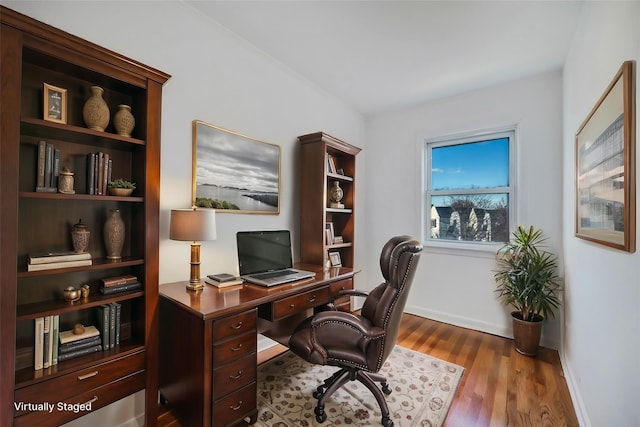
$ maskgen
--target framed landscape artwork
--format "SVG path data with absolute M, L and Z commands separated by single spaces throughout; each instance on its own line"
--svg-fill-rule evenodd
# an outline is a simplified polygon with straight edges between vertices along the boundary
M 635 228 L 636 224 L 635 199 L 635 94 L 634 61 L 625 61 L 605 92 L 576 133 L 576 236 L 591 241 L 630 252 L 635 252 Z
M 280 166 L 281 152 L 279 146 L 259 140 L 194 119 L 193 124 L 193 157 L 192 180 L 193 205 L 202 208 L 213 208 L 220 212 L 239 213 L 279 214 L 280 186 Z

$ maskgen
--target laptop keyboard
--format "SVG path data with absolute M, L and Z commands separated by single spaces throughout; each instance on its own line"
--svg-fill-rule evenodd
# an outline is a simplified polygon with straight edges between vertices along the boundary
M 296 272 L 292 270 L 282 270 L 280 271 L 263 273 L 251 275 L 252 277 L 263 280 L 276 277 L 280 277 L 288 275 L 295 274 Z

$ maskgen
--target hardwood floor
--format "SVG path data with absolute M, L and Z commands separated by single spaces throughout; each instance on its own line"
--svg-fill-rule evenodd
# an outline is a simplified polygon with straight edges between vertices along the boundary
M 543 347 L 535 358 L 524 356 L 515 351 L 512 340 L 434 321 L 410 314 L 404 314 L 397 344 L 463 366 L 465 373 L 447 417 L 444 427 L 522 426 L 527 427 L 547 426 L 551 427 L 578 426 L 577 418 L 573 407 L 557 352 Z M 159 427 L 182 427 L 169 411 L 163 410 L 157 422 Z M 278 345 L 259 353 L 259 364 L 287 349 Z

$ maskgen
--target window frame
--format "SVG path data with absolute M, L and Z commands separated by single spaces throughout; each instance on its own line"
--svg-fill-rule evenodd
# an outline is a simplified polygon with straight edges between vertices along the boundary
M 431 237 L 431 229 L 430 225 L 434 219 L 431 215 L 431 197 L 436 196 L 484 194 L 507 194 L 508 202 L 509 237 L 515 228 L 518 216 L 517 189 L 517 150 L 518 130 L 517 125 L 430 138 L 424 138 L 422 142 L 422 187 L 421 198 L 423 211 L 421 217 L 422 239 L 424 247 L 435 248 L 456 254 L 463 250 L 496 254 L 497 249 L 503 246 L 504 242 L 478 242 L 461 240 L 435 239 Z M 444 190 L 435 190 L 431 189 L 432 172 L 432 160 L 431 149 L 436 148 L 503 138 L 508 138 L 509 161 L 508 185 L 503 187 Z

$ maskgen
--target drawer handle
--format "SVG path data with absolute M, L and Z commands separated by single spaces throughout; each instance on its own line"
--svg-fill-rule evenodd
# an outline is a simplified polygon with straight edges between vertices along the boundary
M 230 375 L 229 378 L 233 380 L 237 380 L 238 379 L 243 375 L 243 371 L 241 370 L 240 370 L 234 375 Z
M 243 322 L 241 321 L 239 322 L 235 325 L 231 325 L 231 328 L 237 330 L 241 328 L 243 324 Z
M 339 289 L 342 291 L 346 290 L 345 289 L 345 286 L 343 286 Z
M 97 401 L 99 397 L 95 396 L 93 398 L 86 402 L 85 403 L 84 405 L 88 405 L 93 403 Z
M 231 410 L 236 411 L 240 409 L 242 407 L 243 401 L 239 401 L 236 405 L 233 405 L 228 408 L 233 409 Z
M 243 346 L 241 342 L 237 347 L 235 347 L 231 348 L 231 351 L 235 352 L 241 350 Z
M 290 304 L 290 306 L 289 307 L 293 309 L 294 307 L 295 309 L 295 304 Z
M 312 303 L 316 301 L 317 297 L 315 295 L 310 298 L 308 300 L 309 303 Z
M 94 371 L 83 375 L 78 376 L 76 380 L 81 381 L 95 376 L 98 375 L 98 371 Z

